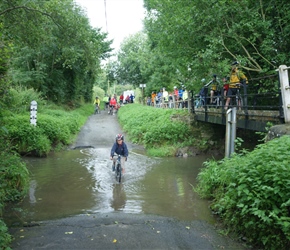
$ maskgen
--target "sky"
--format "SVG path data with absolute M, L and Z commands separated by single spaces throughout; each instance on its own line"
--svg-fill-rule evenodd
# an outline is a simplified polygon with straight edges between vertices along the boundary
M 102 31 L 108 32 L 108 38 L 114 40 L 112 47 L 116 49 L 115 52 L 120 48 L 120 45 L 124 38 L 130 35 L 142 30 L 142 21 L 145 15 L 145 10 L 143 7 L 143 0 L 73 0 L 85 10 L 90 21 L 91 26 L 97 28 L 102 28 Z

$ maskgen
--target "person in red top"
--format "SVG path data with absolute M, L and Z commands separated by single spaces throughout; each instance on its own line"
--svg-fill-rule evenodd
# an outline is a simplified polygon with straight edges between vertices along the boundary
M 122 93 L 119 98 L 120 105 L 124 104 L 123 103 L 124 97 Z
M 115 98 L 113 97 L 112 97 L 109 103 L 110 108 L 113 108 L 113 114 L 114 116 L 114 111 L 116 108 L 117 102 Z M 110 113 L 110 112 L 111 111 L 107 112 Z
M 176 86 L 174 86 L 174 99 L 175 97 L 174 101 L 177 102 L 179 98 L 178 90 Z

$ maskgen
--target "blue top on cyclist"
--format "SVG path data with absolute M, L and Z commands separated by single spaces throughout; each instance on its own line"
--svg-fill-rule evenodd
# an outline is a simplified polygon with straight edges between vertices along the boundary
M 112 147 L 110 157 L 111 160 L 113 160 L 114 153 L 115 154 L 120 155 L 126 158 L 127 159 L 129 153 L 128 152 L 127 146 L 124 141 L 124 136 L 121 134 L 117 134 L 116 136 L 116 140 Z

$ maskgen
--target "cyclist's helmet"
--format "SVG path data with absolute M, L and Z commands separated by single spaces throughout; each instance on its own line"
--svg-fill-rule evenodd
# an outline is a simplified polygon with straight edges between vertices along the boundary
M 124 136 L 121 134 L 117 134 L 116 137 L 116 141 L 120 140 L 124 140 Z
M 238 66 L 239 64 L 239 62 L 238 61 L 234 61 L 232 64 L 232 66 Z
M 96 96 L 96 99 L 98 99 L 98 96 Z

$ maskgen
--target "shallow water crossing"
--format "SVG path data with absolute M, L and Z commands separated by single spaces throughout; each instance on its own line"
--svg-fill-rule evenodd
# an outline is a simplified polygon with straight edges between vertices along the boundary
M 209 207 L 208 201 L 200 199 L 193 189 L 196 184 L 196 177 L 203 163 L 210 156 L 201 156 L 185 158 L 151 158 L 131 151 L 125 166 L 125 171 L 121 184 L 116 182 L 109 158 L 110 148 L 89 148 L 91 149 L 73 150 L 53 154 L 46 158 L 24 158 L 31 173 L 30 187 L 27 195 L 21 203 L 15 205 L 6 212 L 5 220 L 9 226 L 18 223 L 40 221 L 51 219 L 61 218 L 78 214 L 103 213 L 119 212 L 117 213 L 152 214 L 173 217 L 182 220 L 204 220 L 210 223 L 215 223 Z

